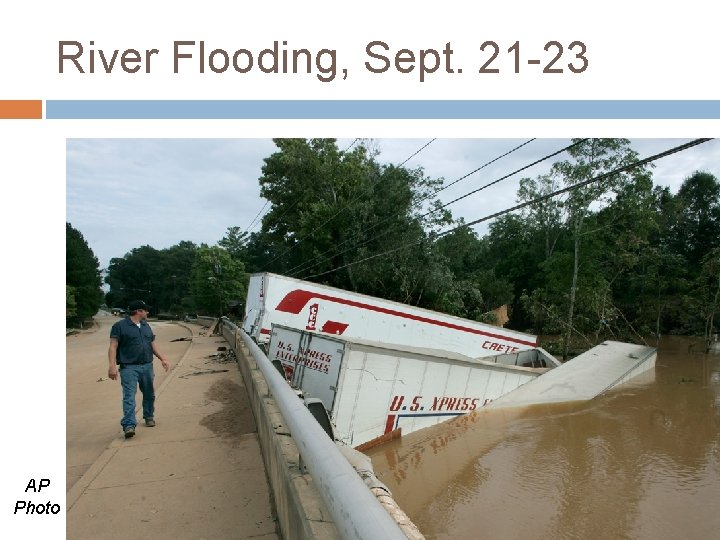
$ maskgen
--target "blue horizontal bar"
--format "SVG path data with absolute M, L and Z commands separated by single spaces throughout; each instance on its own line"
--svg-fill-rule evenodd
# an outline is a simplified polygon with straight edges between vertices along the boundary
M 46 100 L 46 119 L 716 119 L 720 118 L 720 100 L 443 100 Z

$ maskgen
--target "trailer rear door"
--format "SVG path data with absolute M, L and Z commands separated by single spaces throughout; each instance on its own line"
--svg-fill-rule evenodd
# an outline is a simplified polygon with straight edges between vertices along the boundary
M 345 344 L 335 339 L 304 331 L 289 328 L 273 324 L 269 348 L 268 358 L 272 361 L 278 360 L 282 364 L 286 377 L 294 387 L 301 389 L 305 396 L 318 398 L 322 401 L 329 415 L 332 411 L 337 391 L 338 380 L 345 350 Z

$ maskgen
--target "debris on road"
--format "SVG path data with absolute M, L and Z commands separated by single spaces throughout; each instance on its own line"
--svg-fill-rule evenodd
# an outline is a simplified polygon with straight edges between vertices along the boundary
M 179 378 L 186 378 L 192 376 L 209 374 L 220 373 L 228 372 L 230 370 L 226 369 L 210 369 L 206 370 L 199 370 L 192 372 L 179 376 Z
M 225 347 L 219 347 L 217 352 L 211 354 L 206 357 L 212 360 L 219 363 L 227 363 L 236 361 L 236 356 L 234 350 L 229 350 Z

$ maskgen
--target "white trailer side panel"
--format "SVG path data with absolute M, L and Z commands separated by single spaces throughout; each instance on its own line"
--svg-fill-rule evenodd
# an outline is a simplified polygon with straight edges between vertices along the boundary
M 539 372 L 527 368 L 463 359 L 441 351 L 400 348 L 396 346 L 355 341 L 273 325 L 268 357 L 281 362 L 287 378 L 308 397 L 321 398 L 335 427 L 335 438 L 353 446 L 360 445 L 399 428 L 409 433 L 475 410 L 497 397 L 538 376 Z
M 378 342 L 450 351 L 471 357 L 484 357 L 534 348 L 537 344 L 537 337 L 411 306 L 272 274 L 256 274 L 251 276 L 243 328 L 261 343 L 267 342 L 273 324 L 355 339 L 366 339 Z
M 406 434 L 475 410 L 506 392 L 537 377 L 538 373 L 530 370 L 508 366 L 453 361 L 430 355 L 426 356 L 383 348 L 375 350 L 365 345 L 348 342 L 339 381 L 339 391 L 332 414 L 336 427 L 336 438 L 355 447 L 399 428 Z

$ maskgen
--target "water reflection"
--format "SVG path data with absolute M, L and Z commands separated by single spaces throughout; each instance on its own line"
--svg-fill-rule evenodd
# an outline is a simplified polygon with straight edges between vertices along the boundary
M 720 526 L 720 355 L 695 354 L 688 341 L 675 338 L 662 342 L 653 378 L 632 383 L 588 403 L 546 405 L 514 410 L 481 411 L 404 437 L 370 452 L 378 476 L 390 487 L 396 499 L 428 538 L 718 538 Z

